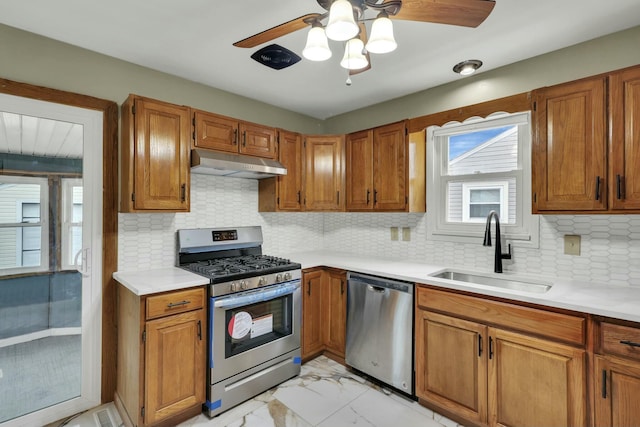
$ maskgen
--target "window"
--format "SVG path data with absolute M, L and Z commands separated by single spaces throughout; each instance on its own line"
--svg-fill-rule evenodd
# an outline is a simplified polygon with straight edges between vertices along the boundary
M 0 274 L 13 274 L 48 270 L 48 209 L 48 182 L 46 178 L 1 175 L 0 180 Z
M 497 114 L 485 119 L 471 119 L 466 122 L 428 128 L 428 155 L 427 194 L 429 210 L 428 233 L 431 238 L 456 241 L 475 241 L 483 236 L 487 216 L 492 209 L 500 216 L 501 230 L 508 239 L 534 246 L 538 245 L 538 218 L 531 215 L 531 181 L 530 152 L 531 148 L 530 117 L 529 112 L 513 114 Z
M 508 218 L 508 202 L 507 198 L 508 192 L 508 182 L 504 181 L 502 182 L 468 183 L 462 183 L 462 222 L 484 222 L 489 214 L 492 210 L 498 213 L 500 218 Z
M 63 208 L 61 237 L 62 259 L 62 269 L 75 269 L 80 261 L 76 260 L 82 248 L 83 192 L 83 186 L 82 179 L 78 179 L 62 178 L 62 200 L 61 204 Z

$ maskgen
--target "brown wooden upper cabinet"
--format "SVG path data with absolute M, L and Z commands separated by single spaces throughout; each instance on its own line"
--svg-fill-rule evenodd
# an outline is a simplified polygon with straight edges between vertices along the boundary
M 610 175 L 609 179 L 611 184 L 611 208 L 615 210 L 633 210 L 640 211 L 640 72 L 640 67 L 635 67 L 612 73 L 609 77 L 609 106 L 610 110 L 611 140 L 610 155 L 611 153 Z
M 536 91 L 534 95 L 535 137 L 533 143 L 532 169 L 533 175 L 533 211 L 566 211 L 605 210 L 607 206 L 606 159 L 606 105 L 605 90 L 606 82 L 604 77 L 596 77 L 545 88 Z
M 190 121 L 190 109 L 185 106 L 179 106 L 131 94 L 122 106 L 121 195 L 121 212 L 187 212 L 190 207 L 189 189 L 190 179 L 190 163 L 189 158 L 191 126 Z
M 391 210 L 400 211 L 405 210 L 408 200 L 406 192 L 407 186 L 407 144 L 405 138 L 405 124 L 402 122 L 348 135 L 346 152 L 347 170 L 347 210 Z
M 624 213 L 640 212 L 640 174 L 637 167 L 640 160 L 640 67 L 636 66 L 610 73 L 534 91 L 534 135 L 532 164 L 533 178 L 533 213 L 558 212 Z
M 304 162 L 303 197 L 304 210 L 311 211 L 343 211 L 345 206 L 344 175 L 344 135 L 311 135 L 304 137 Z
M 263 179 L 259 180 L 259 212 L 297 212 L 302 210 L 302 180 L 303 158 L 302 139 L 301 135 L 297 133 L 280 130 L 278 133 L 278 144 L 279 162 L 287 168 L 287 175 Z
M 194 147 L 233 153 L 237 153 L 259 157 L 274 159 L 277 158 L 276 129 L 202 111 L 196 110 L 194 114 L 194 124 L 195 128 Z
M 424 172 L 424 140 L 421 144 L 413 138 L 407 136 L 405 122 L 400 122 L 346 135 L 346 188 L 347 194 L 346 207 L 348 211 L 425 211 Z M 415 180 L 410 180 L 409 169 L 419 172 Z

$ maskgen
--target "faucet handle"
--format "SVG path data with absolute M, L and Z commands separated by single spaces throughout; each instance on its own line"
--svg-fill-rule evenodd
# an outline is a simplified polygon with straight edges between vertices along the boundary
M 511 246 L 510 242 L 508 245 L 508 252 L 506 253 L 501 253 L 500 255 L 502 259 L 512 259 Z

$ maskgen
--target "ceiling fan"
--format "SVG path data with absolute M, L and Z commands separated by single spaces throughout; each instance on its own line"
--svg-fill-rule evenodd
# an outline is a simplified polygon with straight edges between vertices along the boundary
M 283 36 L 305 28 L 313 28 L 327 29 L 327 36 L 334 40 L 347 41 L 347 49 L 349 48 L 350 38 L 360 39 L 363 43 L 356 43 L 356 47 L 363 46 L 367 41 L 365 21 L 383 18 L 395 20 L 403 20 L 436 23 L 468 27 L 477 27 L 488 17 L 495 5 L 495 1 L 491 0 L 316 0 L 321 7 L 328 12 L 306 14 L 248 37 L 232 44 L 237 47 L 252 48 Z M 353 15 L 352 21 L 358 26 L 349 38 L 334 38 L 329 33 L 329 27 L 337 13 L 333 11 L 336 3 L 342 3 L 342 7 L 350 4 Z M 344 68 L 350 68 L 350 75 L 364 71 L 370 68 L 370 63 L 368 55 L 370 49 L 361 49 L 360 54 L 367 58 L 366 66 L 355 69 L 341 64 Z M 379 13 L 377 18 L 365 18 L 365 12 L 369 9 Z M 326 18 L 330 18 L 328 24 L 322 25 Z

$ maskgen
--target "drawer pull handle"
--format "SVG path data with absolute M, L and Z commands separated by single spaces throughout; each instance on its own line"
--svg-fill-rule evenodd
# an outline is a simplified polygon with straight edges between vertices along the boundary
M 628 340 L 622 340 L 621 339 L 620 344 L 628 345 L 634 347 L 639 347 L 640 349 L 640 343 L 638 343 Z
M 183 301 L 172 303 L 167 304 L 168 309 L 169 308 L 173 308 L 182 306 L 190 304 L 190 301 L 186 300 L 183 300 Z

